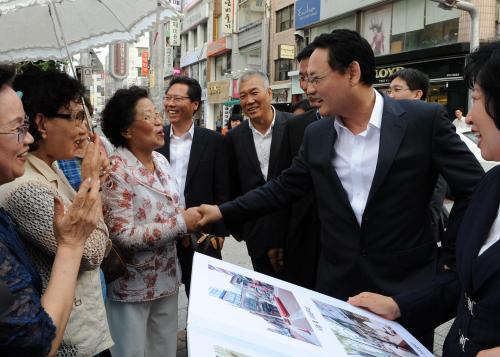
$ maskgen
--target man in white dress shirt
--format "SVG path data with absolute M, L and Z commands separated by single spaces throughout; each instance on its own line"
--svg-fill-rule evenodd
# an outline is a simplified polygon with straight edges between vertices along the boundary
M 279 174 L 279 156 L 285 124 L 291 114 L 278 111 L 271 105 L 272 93 L 267 76 L 259 71 L 248 71 L 241 76 L 239 82 L 239 91 L 241 106 L 245 114 L 249 119 L 230 131 L 226 135 L 229 160 L 231 188 L 231 196 L 236 197 L 250 190 L 262 185 Z M 254 270 L 269 275 L 276 276 L 281 273 L 283 266 L 283 243 L 286 226 L 286 213 L 281 211 L 241 225 L 237 224 L 229 227 L 235 238 L 245 240 Z
M 324 118 L 309 125 L 305 132 L 302 146 L 289 169 L 283 171 L 278 177 L 234 200 L 216 207 L 206 205 L 199 208 L 203 216 L 201 224 L 223 218 L 227 225 L 238 219 L 266 214 L 290 204 L 312 189 L 317 200 L 321 226 L 321 249 L 316 286 L 317 291 L 343 300 L 365 290 L 391 295 L 403 292 L 432 281 L 437 271 L 437 247 L 430 229 L 429 202 L 438 174 L 442 174 L 449 184 L 456 199 L 450 215 L 446 241 L 452 244 L 455 240 L 459 224 L 468 204 L 468 200 L 483 173 L 482 167 L 455 132 L 441 105 L 415 100 L 396 101 L 380 94 L 372 86 L 375 80 L 375 58 L 369 43 L 356 32 L 348 30 L 336 30 L 329 34 L 323 34 L 313 39 L 315 49 L 309 60 L 307 74 L 309 85 L 321 98 L 319 113 L 335 119 Z M 454 246 L 449 246 L 449 265 L 454 261 Z
M 193 116 L 201 104 L 201 88 L 199 82 L 191 78 L 179 76 L 172 79 L 165 93 L 164 100 L 164 110 L 171 124 L 165 127 L 166 138 L 164 147 L 158 150 L 168 159 L 175 173 L 175 178 L 181 195 L 180 200 L 182 205 L 187 208 L 197 206 L 205 202 L 211 202 L 215 204 L 225 202 L 229 197 L 228 165 L 225 147 L 222 135 L 211 130 L 196 126 L 193 121 Z M 187 295 L 189 296 L 193 253 L 193 235 L 186 235 L 179 240 L 177 246 L 177 252 L 182 271 L 182 281 L 185 285 Z M 220 222 L 204 228 L 204 232 L 216 235 L 222 246 L 224 238 L 228 233 L 223 223 Z

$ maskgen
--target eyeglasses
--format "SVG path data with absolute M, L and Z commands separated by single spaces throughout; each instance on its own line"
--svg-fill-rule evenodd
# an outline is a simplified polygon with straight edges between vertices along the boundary
M 160 119 L 161 122 L 162 118 L 162 113 L 158 112 L 153 113 L 155 114 L 144 114 L 143 120 L 150 123 L 154 123 L 156 121 L 154 120 Z
M 24 117 L 23 124 L 12 131 L 8 132 L 0 132 L 0 134 L 17 134 L 18 138 L 18 143 L 22 143 L 24 140 L 29 129 L 29 118 L 26 114 Z
M 165 102 L 169 102 L 173 101 L 175 103 L 179 103 L 184 99 L 192 99 L 188 96 L 166 96 L 163 98 Z
M 86 116 L 84 111 L 82 110 L 83 111 L 74 112 L 67 114 L 69 113 L 56 113 L 55 117 L 56 117 L 69 120 L 74 121 L 79 124 L 80 124 L 85 120 Z
M 316 85 L 318 84 L 332 72 L 333 71 L 330 71 L 325 74 L 321 76 L 309 76 L 304 78 L 308 83 L 312 85 Z
M 410 90 L 409 88 L 405 88 L 396 86 L 394 87 L 389 87 L 386 91 L 387 94 L 398 93 L 405 90 Z

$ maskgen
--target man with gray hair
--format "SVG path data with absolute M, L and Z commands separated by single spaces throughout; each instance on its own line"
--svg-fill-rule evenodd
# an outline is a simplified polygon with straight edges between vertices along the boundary
M 231 196 L 234 198 L 264 184 L 268 181 L 278 176 L 280 172 L 278 162 L 285 123 L 292 115 L 278 111 L 271 105 L 272 95 L 268 77 L 264 73 L 257 71 L 247 71 L 239 79 L 239 90 L 241 106 L 245 114 L 249 119 L 230 131 L 226 137 L 228 148 L 231 189 Z M 286 224 L 286 211 L 280 211 L 255 220 L 229 227 L 237 240 L 246 240 L 254 271 L 278 277 L 283 267 L 283 241 Z

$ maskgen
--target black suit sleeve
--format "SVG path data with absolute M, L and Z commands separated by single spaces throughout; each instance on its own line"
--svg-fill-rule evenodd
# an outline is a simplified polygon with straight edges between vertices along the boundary
M 225 222 L 229 224 L 236 222 L 243 222 L 263 216 L 268 213 L 274 212 L 294 202 L 300 198 L 313 188 L 311 173 L 307 158 L 309 142 L 307 132 L 302 146 L 297 157 L 294 158 L 291 167 L 282 172 L 281 175 L 274 179 L 269 181 L 264 185 L 248 192 L 244 195 L 221 205 L 220 209 Z
M 426 286 L 410 292 L 400 294 L 393 297 L 400 309 L 401 317 L 398 321 L 406 328 L 410 330 L 413 334 L 419 334 L 427 332 L 456 316 L 461 288 L 457 273 L 449 270 L 437 275 L 434 281 Z
M 442 240 L 441 257 L 441 263 L 451 266 L 455 264 L 455 244 L 459 226 L 468 204 L 471 196 L 476 186 L 485 172 L 475 157 L 470 151 L 457 134 L 443 107 L 439 107 L 436 111 L 433 127 L 433 162 L 438 171 L 444 178 L 448 184 L 452 193 L 455 198 L 455 201 L 449 217 L 448 226 Z
M 214 193 L 215 203 L 219 205 L 229 200 L 230 198 L 229 165 L 225 143 L 222 135 L 217 135 L 215 142 L 216 142 L 216 148 L 214 180 Z M 214 225 L 214 233 L 216 236 L 223 237 L 229 235 L 229 231 L 221 220 Z

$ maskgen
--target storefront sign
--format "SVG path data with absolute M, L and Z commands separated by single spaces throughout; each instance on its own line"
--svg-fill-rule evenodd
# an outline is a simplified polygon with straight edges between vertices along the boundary
M 286 88 L 282 89 L 274 89 L 272 92 L 272 103 L 287 103 L 291 102 L 291 92 L 289 88 Z
M 111 72 L 110 74 L 114 77 L 118 79 L 125 79 L 128 75 L 128 48 L 127 44 L 123 43 L 116 43 L 118 44 L 111 45 L 111 49 L 110 53 L 112 54 L 112 60 L 109 62 L 112 63 L 111 68 Z
M 225 34 L 231 34 L 233 31 L 233 0 L 222 0 L 222 32 Z
M 174 54 L 173 47 L 168 45 L 165 49 L 165 50 L 164 73 L 166 77 L 173 74 L 173 66 Z
M 282 59 L 295 59 L 295 46 L 291 45 L 287 45 L 281 44 L 283 45 L 279 45 L 279 58 Z
M 148 76 L 149 70 L 149 62 L 148 64 L 149 58 L 149 52 L 147 51 L 143 51 L 142 54 L 141 72 L 141 76 L 146 77 Z
M 208 82 L 207 85 L 208 103 L 222 103 L 226 101 L 230 98 L 230 93 L 229 89 L 230 83 L 227 79 L 222 81 Z
M 173 73 L 174 76 L 178 76 L 181 75 L 181 68 L 174 68 Z
M 209 43 L 207 47 L 207 56 L 209 57 L 219 55 L 231 49 L 231 38 L 227 36 L 226 36 L 214 41 Z
M 169 22 L 170 33 L 170 37 L 169 44 L 172 46 L 180 46 L 180 21 L 174 20 Z
M 461 55 L 454 58 L 436 58 L 421 62 L 415 63 L 409 62 L 393 64 L 392 66 L 376 67 L 376 78 L 375 85 L 383 85 L 389 83 L 389 77 L 399 70 L 406 68 L 411 68 L 419 70 L 427 74 L 431 81 L 452 79 L 457 80 L 462 79 L 464 66 L 464 55 Z
M 302 28 L 308 25 L 318 22 L 320 19 L 320 12 L 321 4 L 320 0 L 297 0 L 295 4 L 295 28 Z
M 401 69 L 404 69 L 404 67 L 400 66 L 394 66 L 396 67 L 392 67 L 376 69 L 376 77 L 377 81 L 381 81 L 388 78 L 389 77 L 393 74 Z

